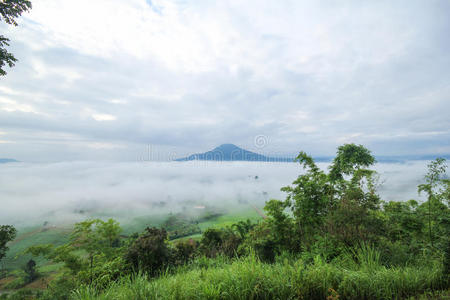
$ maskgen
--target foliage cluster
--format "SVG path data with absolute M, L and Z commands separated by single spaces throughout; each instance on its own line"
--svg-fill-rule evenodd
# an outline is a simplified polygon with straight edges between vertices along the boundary
M 176 239 L 182 237 L 188 236 L 201 233 L 201 230 L 196 221 L 193 220 L 181 213 L 177 214 L 171 215 L 165 220 L 162 226 L 168 233 L 169 239 Z

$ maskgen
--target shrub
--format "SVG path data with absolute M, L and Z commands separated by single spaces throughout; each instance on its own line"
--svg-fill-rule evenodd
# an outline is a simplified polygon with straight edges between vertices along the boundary
M 176 265 L 183 264 L 187 263 L 193 259 L 198 247 L 198 242 L 195 241 L 191 239 L 188 240 L 175 243 L 174 258 L 173 260 Z
M 219 229 L 210 228 L 206 230 L 203 234 L 200 244 L 200 252 L 208 257 L 215 257 L 220 254 L 225 255 L 229 257 L 233 257 L 237 255 L 238 248 L 242 242 L 242 239 L 240 235 L 235 233 L 231 228 Z
M 28 283 L 34 281 L 38 276 L 38 274 L 36 270 L 36 263 L 34 260 L 30 259 L 27 263 L 24 268 L 24 270 L 26 274 L 26 280 Z
M 125 261 L 131 265 L 135 269 L 155 276 L 164 267 L 169 263 L 171 256 L 171 251 L 168 245 L 167 238 L 167 233 L 164 229 L 152 228 L 146 228 L 145 232 L 128 248 L 125 257 Z
M 77 289 L 77 283 L 76 279 L 72 276 L 65 274 L 63 274 L 50 282 L 47 289 L 43 293 L 39 299 L 46 300 L 55 300 L 53 299 L 63 300 L 70 299 L 73 290 Z

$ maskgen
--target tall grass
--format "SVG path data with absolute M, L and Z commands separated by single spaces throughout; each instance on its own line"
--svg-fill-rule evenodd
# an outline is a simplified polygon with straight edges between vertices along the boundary
M 363 248 L 360 253 L 356 253 L 358 266 L 346 268 L 339 264 L 327 263 L 317 256 L 313 264 L 306 265 L 301 260 L 278 262 L 274 264 L 266 264 L 259 261 L 254 255 L 236 260 L 229 264 L 206 268 L 200 267 L 183 271 L 174 275 L 166 274 L 156 279 L 150 280 L 144 275 L 129 276 L 111 284 L 106 290 L 100 292 L 88 286 L 81 287 L 73 293 L 73 299 L 85 300 L 92 299 L 213 299 L 325 299 L 331 295 L 331 288 L 339 294 L 339 299 L 398 299 L 430 291 L 448 288 L 448 283 L 442 275 L 441 268 L 437 265 L 430 265 L 422 268 L 416 267 L 387 268 L 375 263 L 379 260 L 379 255 L 370 248 Z

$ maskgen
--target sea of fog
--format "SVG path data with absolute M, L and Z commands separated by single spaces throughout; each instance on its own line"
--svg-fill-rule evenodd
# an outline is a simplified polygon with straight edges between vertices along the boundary
M 0 165 L 0 224 L 11 224 L 22 226 L 46 221 L 57 222 L 73 222 L 91 216 L 113 217 L 120 219 L 163 213 L 176 212 L 187 206 L 199 207 L 203 206 L 218 207 L 230 210 L 252 205 L 262 207 L 265 201 L 272 198 L 282 199 L 286 196 L 279 189 L 289 184 L 303 171 L 299 164 L 291 163 L 227 162 L 190 161 L 192 162 L 133 162 L 121 163 L 99 162 L 25 163 L 12 163 Z M 407 200 L 412 198 L 422 200 L 417 193 L 417 185 L 421 182 L 426 171 L 427 161 L 412 161 L 404 163 L 378 163 L 375 168 L 379 173 L 381 186 L 377 189 L 384 200 Z M 321 168 L 327 169 L 328 163 L 319 163 Z

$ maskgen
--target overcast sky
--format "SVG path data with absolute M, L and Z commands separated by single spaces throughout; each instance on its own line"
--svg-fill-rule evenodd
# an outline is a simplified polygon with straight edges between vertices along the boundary
M 377 155 L 450 154 L 450 1 L 264 1 L 78 0 L 33 0 L 33 10 L 20 18 L 18 28 L 0 24 L 0 31 L 11 39 L 11 50 L 19 60 L 16 67 L 7 70 L 9 75 L 0 78 L 0 157 L 10 157 L 27 161 L 51 161 L 89 159 L 134 160 L 147 151 L 147 144 L 158 153 L 154 158 L 163 159 L 192 152 L 203 152 L 223 143 L 231 143 L 264 153 L 289 154 L 304 150 L 316 156 L 334 154 L 336 146 L 349 142 L 364 144 Z

